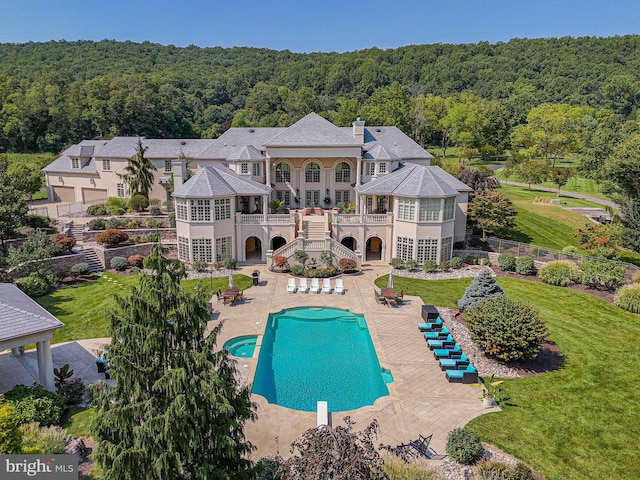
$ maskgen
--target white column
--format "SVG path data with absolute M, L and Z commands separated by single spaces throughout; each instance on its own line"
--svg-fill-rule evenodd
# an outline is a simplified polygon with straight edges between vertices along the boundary
M 45 340 L 47 341 L 42 342 L 43 349 L 44 365 L 45 370 L 44 373 L 45 383 L 43 384 L 48 391 L 55 392 L 54 376 L 53 371 L 52 353 L 51 352 L 50 340 Z
M 37 352 L 37 358 L 39 378 L 39 382 L 42 386 L 46 385 L 45 369 L 44 350 L 43 342 L 39 341 L 41 342 L 36 342 Z
M 266 155 L 265 160 L 265 184 L 270 187 L 271 185 L 271 164 L 269 155 Z
M 267 222 L 268 208 L 268 203 L 269 203 L 268 199 L 268 195 L 263 195 L 262 198 L 263 221 L 266 223 Z
M 362 160 L 362 156 L 357 156 L 356 161 L 357 159 L 356 176 L 356 185 L 360 185 L 361 184 L 361 180 Z

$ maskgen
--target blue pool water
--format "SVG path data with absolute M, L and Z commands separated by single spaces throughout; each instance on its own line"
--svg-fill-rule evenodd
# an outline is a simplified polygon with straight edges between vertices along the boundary
M 237 357 L 248 358 L 253 357 L 254 352 L 257 341 L 257 336 L 253 335 L 249 336 L 245 336 L 237 337 L 231 339 L 224 343 L 223 348 L 228 351 L 232 355 Z
M 252 389 L 253 393 L 264 396 L 269 402 L 293 409 L 315 412 L 318 400 L 327 400 L 329 411 L 335 412 L 350 410 L 373 404 L 377 398 L 388 395 L 386 384 L 364 317 L 345 310 L 329 308 L 313 308 L 304 307 L 285 310 L 270 315 L 263 339 Z

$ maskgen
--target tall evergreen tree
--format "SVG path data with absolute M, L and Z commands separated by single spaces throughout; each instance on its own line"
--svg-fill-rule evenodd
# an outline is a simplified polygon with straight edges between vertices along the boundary
M 139 287 L 132 287 L 128 297 L 116 296 L 116 307 L 108 313 L 112 341 L 106 358 L 116 385 L 102 384 L 95 389 L 97 414 L 92 431 L 99 444 L 94 457 L 108 479 L 215 479 L 249 478 L 251 463 L 246 457 L 253 447 L 244 437 L 244 426 L 247 421 L 255 419 L 255 404 L 251 403 L 249 387 L 239 385 L 235 363 L 224 350 L 215 348 L 221 324 L 206 335 L 208 315 L 205 307 L 206 293 L 197 289 L 192 293 L 185 292 L 179 282 L 185 276 L 182 262 L 165 259 L 166 249 L 155 243 L 147 260 L 153 273 L 141 274 Z
M 127 165 L 124 169 L 126 173 L 119 176 L 128 184 L 130 195 L 140 194 L 147 198 L 154 181 L 154 173 L 157 169 L 148 158 L 145 157 L 145 152 L 149 149 L 143 145 L 139 137 L 134 156 L 129 159 Z
M 458 302 L 458 308 L 462 311 L 466 310 L 472 307 L 478 302 L 492 299 L 504 295 L 504 291 L 493 277 L 490 270 L 483 270 L 472 282 L 466 289 L 464 295 Z

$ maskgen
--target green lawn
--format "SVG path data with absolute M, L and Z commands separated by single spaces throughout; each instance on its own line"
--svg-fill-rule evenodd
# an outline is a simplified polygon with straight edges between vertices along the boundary
M 640 371 L 637 367 L 637 339 L 640 335 L 640 318 L 587 294 L 534 282 L 501 277 L 497 280 L 510 297 L 530 302 L 539 308 L 550 333 L 550 339 L 556 343 L 564 356 L 564 364 L 559 370 L 535 377 L 506 380 L 502 387 L 505 399 L 501 404 L 502 412 L 479 417 L 468 423 L 468 428 L 477 431 L 483 440 L 496 445 L 531 465 L 549 480 L 582 479 L 640 479 L 640 464 L 638 458 L 640 431 Z M 395 276 L 394 286 L 410 294 L 419 294 L 426 304 L 454 307 L 471 279 L 426 282 Z M 386 285 L 387 275 L 376 280 L 379 287 Z
M 95 416 L 95 409 L 91 408 L 77 407 L 70 407 L 64 413 L 61 424 L 62 428 L 67 430 L 68 434 L 81 438 L 91 437 L 90 426 L 91 422 Z
M 135 276 L 120 276 L 107 273 L 105 275 L 118 283 L 111 282 L 103 278 L 90 282 L 77 284 L 61 289 L 37 299 L 38 303 L 66 325 L 54 332 L 52 343 L 57 343 L 74 340 L 104 337 L 108 336 L 108 323 L 105 313 L 113 304 L 113 294 L 119 294 L 123 295 L 128 293 L 128 287 L 137 284 L 139 278 Z M 182 282 L 186 289 L 192 289 L 199 284 L 212 289 L 211 293 L 220 288 L 225 289 L 228 285 L 228 276 L 210 279 L 198 280 L 189 280 Z M 244 290 L 252 287 L 252 278 L 237 273 L 234 277 L 234 283 Z

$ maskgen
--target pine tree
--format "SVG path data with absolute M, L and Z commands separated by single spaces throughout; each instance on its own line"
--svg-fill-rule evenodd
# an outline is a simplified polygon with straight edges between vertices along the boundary
M 458 308 L 462 311 L 470 308 L 478 302 L 481 301 L 499 297 L 505 293 L 492 275 L 490 270 L 487 269 L 482 271 L 467 288 L 463 296 L 458 302 Z
M 185 276 L 183 263 L 163 257 L 167 250 L 155 243 L 146 263 L 153 273 L 141 275 L 139 287 L 132 287 L 128 297 L 116 296 L 116 307 L 108 313 L 112 341 L 106 358 L 115 385 L 102 384 L 94 389 L 96 396 L 97 417 L 93 425 L 93 433 L 99 444 L 93 457 L 108 479 L 167 479 L 244 478 L 251 464 L 246 455 L 254 448 L 244 437 L 244 426 L 247 420 L 255 419 L 255 406 L 250 399 L 250 388 L 239 385 L 235 363 L 223 349 L 216 349 L 216 339 L 222 325 L 216 326 L 209 335 L 205 333 L 208 317 L 205 307 L 205 292 L 197 289 L 192 293 L 185 292 L 179 282 Z

